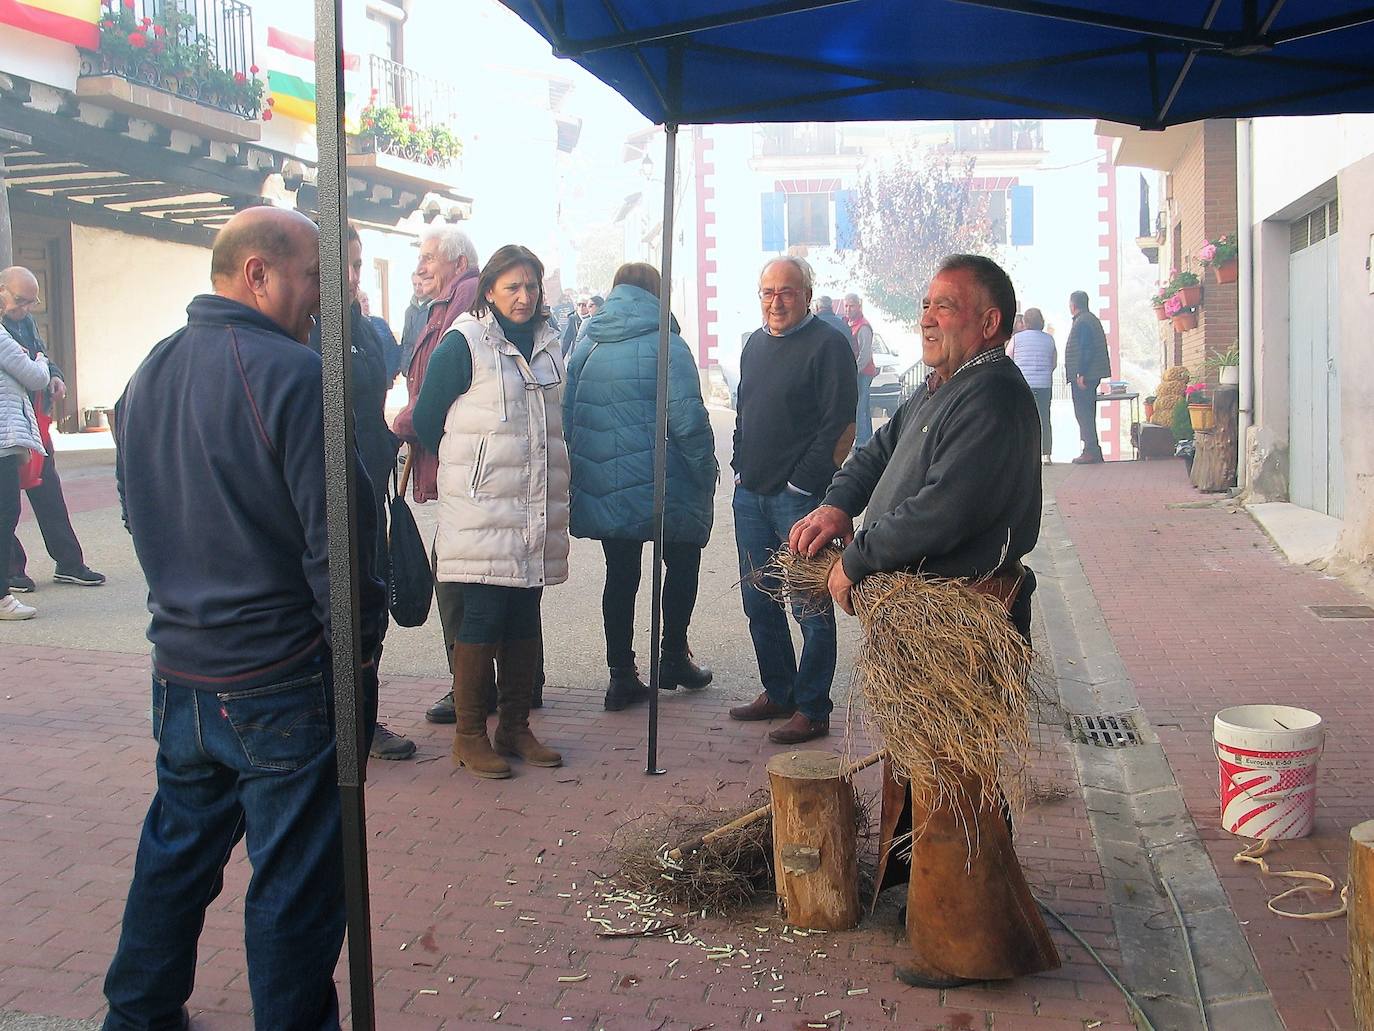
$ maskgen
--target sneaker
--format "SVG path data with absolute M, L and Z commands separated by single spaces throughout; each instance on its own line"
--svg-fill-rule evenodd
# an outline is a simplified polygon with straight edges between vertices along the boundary
M 36 614 L 36 609 L 20 602 L 9 593 L 0 598 L 0 620 L 23 620 L 33 618 Z
M 71 584 L 90 587 L 103 586 L 106 582 L 106 576 L 86 566 L 82 566 L 65 570 L 59 567 L 54 574 L 54 582 Z
M 26 575 L 22 574 L 9 576 L 9 589 L 11 593 L 28 593 L 32 592 L 37 588 L 34 580 Z
M 414 742 L 389 730 L 385 725 L 378 723 L 375 728 L 372 744 L 369 753 L 371 757 L 385 760 L 398 761 L 411 758 L 417 752 Z
M 438 724 L 456 724 L 456 714 L 452 690 L 439 699 L 426 711 L 425 716 L 426 721 Z

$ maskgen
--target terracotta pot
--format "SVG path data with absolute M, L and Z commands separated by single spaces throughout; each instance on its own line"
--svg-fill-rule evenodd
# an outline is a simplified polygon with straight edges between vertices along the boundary
M 1168 315 L 1164 310 L 1163 305 L 1153 307 L 1157 320 L 1161 321 L 1165 321 L 1169 319 Z
M 1212 430 L 1214 423 L 1213 410 L 1211 404 L 1190 404 L 1188 408 L 1192 428 L 1196 431 Z
M 1198 316 L 1196 312 L 1187 312 L 1172 316 L 1173 328 L 1177 331 L 1182 332 L 1194 329 L 1198 326 Z
M 1182 287 L 1175 292 L 1174 296 L 1178 298 L 1184 307 L 1192 307 L 1196 306 L 1201 302 L 1202 292 L 1201 286 L 1194 286 Z
M 1223 264 L 1213 265 L 1216 280 L 1218 284 L 1236 283 L 1238 276 L 1238 264 L 1235 260 Z

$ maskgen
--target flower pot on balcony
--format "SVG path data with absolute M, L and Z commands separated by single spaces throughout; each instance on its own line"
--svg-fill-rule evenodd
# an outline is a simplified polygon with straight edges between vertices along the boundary
M 1200 285 L 1198 286 L 1190 286 L 1180 287 L 1173 296 L 1178 297 L 1184 307 L 1195 307 L 1201 302 L 1202 290 Z
M 1162 305 L 1153 307 L 1157 320 L 1161 321 L 1165 321 L 1169 319 L 1168 315 L 1165 311 Z
M 1226 365 L 1219 368 L 1219 384 L 1229 386 L 1239 386 L 1239 367 L 1235 365 Z
M 1172 321 L 1174 330 L 1180 332 L 1191 330 L 1196 328 L 1198 324 L 1198 316 L 1196 311 L 1186 311 L 1172 316 Z
M 1213 407 L 1209 404 L 1189 404 L 1188 408 L 1191 425 L 1194 431 L 1201 431 L 1212 430 L 1214 423 Z
M 1213 266 L 1216 280 L 1218 284 L 1226 284 L 1236 282 L 1238 277 L 1238 263 L 1234 261 Z

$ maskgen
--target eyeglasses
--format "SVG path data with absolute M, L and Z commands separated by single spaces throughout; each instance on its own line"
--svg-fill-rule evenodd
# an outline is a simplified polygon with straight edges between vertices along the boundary
M 9 294 L 13 303 L 16 307 L 25 308 L 31 307 L 39 303 L 39 297 L 23 298 L 13 294 Z
M 771 288 L 761 288 L 758 292 L 759 299 L 770 304 L 775 298 L 781 300 L 785 305 L 790 304 L 797 299 L 801 292 L 794 288 L 784 288 L 775 290 Z

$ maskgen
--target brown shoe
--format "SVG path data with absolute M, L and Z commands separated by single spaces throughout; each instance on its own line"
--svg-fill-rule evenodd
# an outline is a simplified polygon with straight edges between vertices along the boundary
M 453 648 L 455 727 L 455 735 L 451 753 L 454 764 L 465 768 L 475 776 L 486 779 L 504 779 L 512 776 L 509 764 L 494 752 L 487 734 L 483 680 L 486 670 L 490 669 L 497 650 L 495 645 L 474 645 L 459 642 Z
M 1085 453 L 1072 460 L 1072 464 L 1084 465 L 1089 464 L 1101 464 L 1105 461 L 1100 454 L 1095 455 Z
M 498 689 L 500 703 L 498 727 L 493 738 L 493 746 L 498 753 L 515 756 L 534 766 L 557 767 L 562 765 L 561 754 L 541 743 L 529 728 L 530 703 L 536 680 L 541 671 L 543 653 L 540 638 L 502 642 L 498 665 Z
M 746 705 L 734 707 L 729 710 L 729 716 L 733 719 L 740 721 L 759 721 L 791 716 L 795 713 L 795 706 L 780 705 L 772 701 L 765 691 L 759 695 L 754 701 Z
M 788 745 L 798 744 L 828 735 L 829 731 L 829 719 L 811 720 L 798 711 L 782 726 L 770 732 L 768 736 L 773 743 Z

